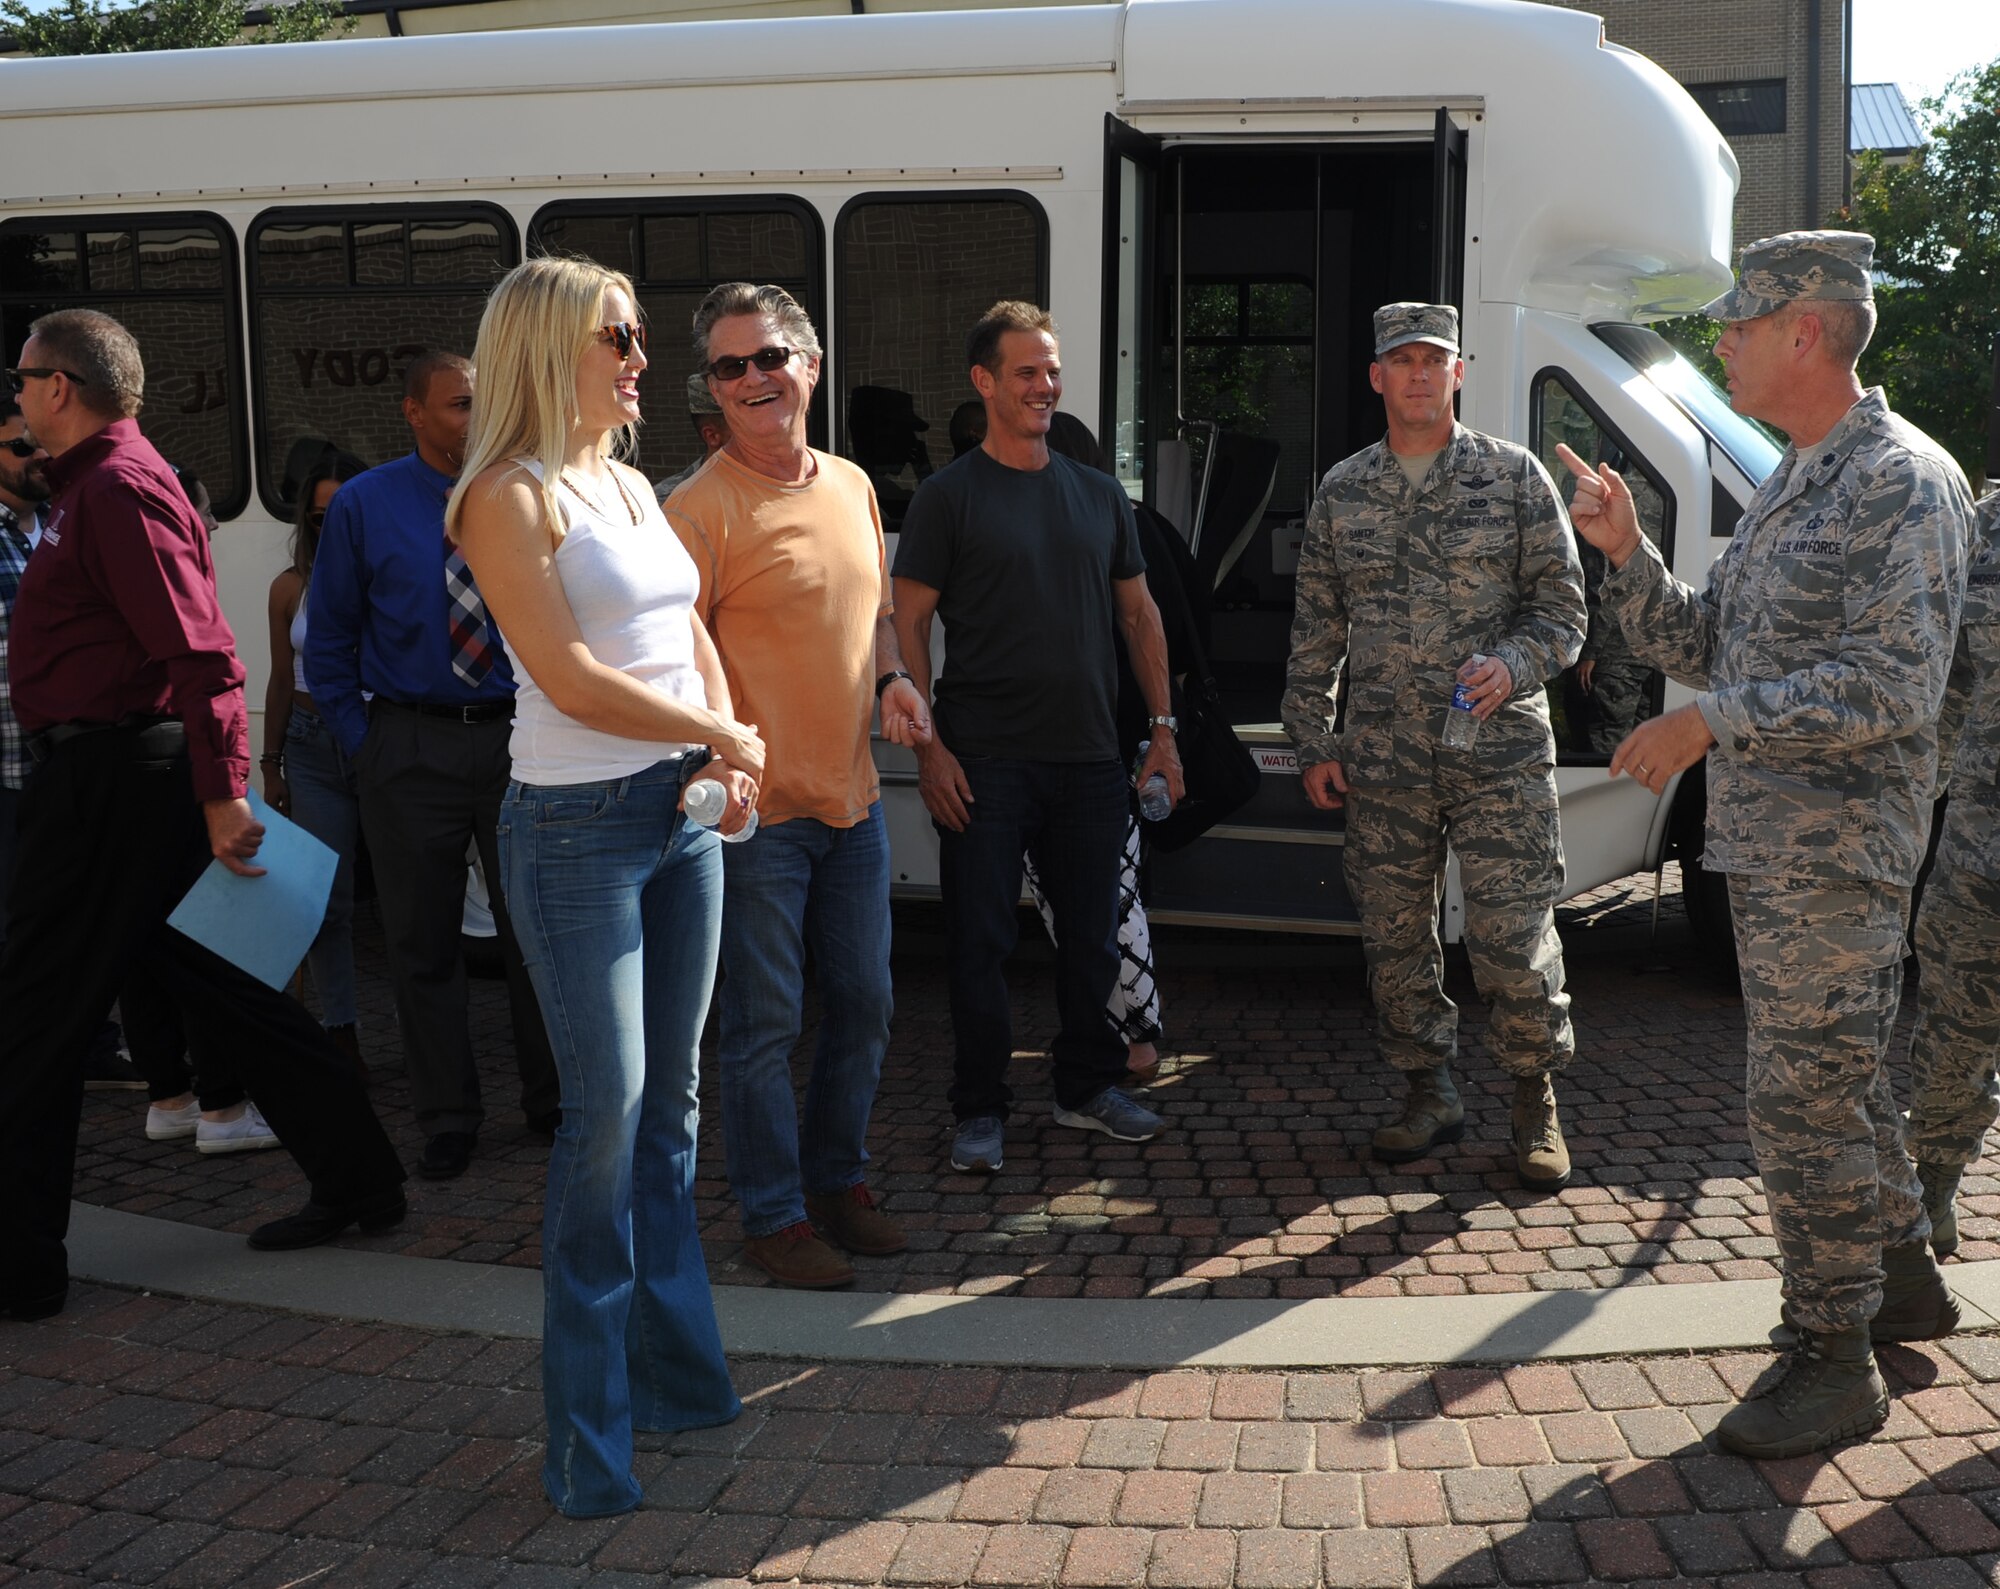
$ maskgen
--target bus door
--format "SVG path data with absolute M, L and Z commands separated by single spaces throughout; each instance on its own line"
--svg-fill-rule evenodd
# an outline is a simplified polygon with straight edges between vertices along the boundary
M 1382 409 L 1368 382 L 1374 308 L 1399 299 L 1459 302 L 1462 295 L 1466 133 L 1440 108 L 1432 129 L 1364 140 L 1264 141 L 1153 137 L 1107 117 L 1106 276 L 1104 426 L 1116 470 L 1130 493 L 1164 517 L 1188 544 L 1209 618 L 1210 660 L 1231 717 L 1266 769 L 1261 790 L 1246 809 L 1188 850 L 1158 858 L 1151 882 L 1158 913 L 1351 931 L 1357 919 L 1340 873 L 1341 820 L 1309 808 L 1279 720 L 1303 520 L 1317 482 L 1334 463 L 1381 437 Z

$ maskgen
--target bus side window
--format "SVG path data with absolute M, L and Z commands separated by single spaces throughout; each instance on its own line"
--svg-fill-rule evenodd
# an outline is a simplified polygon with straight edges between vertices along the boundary
M 242 391 L 235 237 L 217 216 L 156 214 L 65 218 L 54 226 L 22 219 L 0 223 L 0 339 L 7 365 L 14 365 L 34 319 L 58 309 L 89 308 L 108 314 L 134 334 L 146 369 L 146 401 L 139 419 L 142 431 L 170 462 L 205 485 L 216 516 L 227 519 L 243 511 L 248 495 L 246 417 Z
M 408 364 L 427 350 L 472 356 L 480 316 L 494 283 L 519 257 L 515 228 L 503 210 L 482 203 L 268 210 L 253 222 L 248 234 L 260 491 L 265 506 L 282 519 L 291 516 L 302 461 L 335 446 L 375 465 L 404 454 L 413 446 L 401 406 Z
M 1546 686 L 1560 763 L 1602 764 L 1638 723 L 1660 712 L 1664 679 L 1660 672 L 1639 661 L 1601 595 L 1610 568 L 1603 556 L 1579 537 L 1576 542 L 1583 567 L 1589 628 L 1579 662 Z M 1671 561 L 1672 497 L 1648 463 L 1617 435 L 1563 374 L 1546 370 L 1536 377 L 1532 391 L 1531 446 L 1550 473 L 1565 509 L 1574 491 L 1574 479 L 1555 451 L 1562 442 L 1587 461 L 1607 463 L 1621 473 L 1632 490 L 1642 532 Z
M 781 286 L 799 302 L 826 339 L 823 233 L 818 212 L 805 201 L 782 194 L 689 199 L 602 198 L 549 204 L 536 213 L 528 229 L 529 251 L 586 257 L 631 277 L 649 333 L 649 373 L 641 389 L 647 423 L 638 430 L 635 464 L 655 484 L 691 468 L 703 455 L 702 439 L 687 421 L 685 382 L 698 366 L 689 338 L 694 310 L 714 286 L 733 280 Z M 808 423 L 809 441 L 826 446 L 826 398 L 816 392 Z
M 964 359 L 965 336 L 989 307 L 1003 298 L 1047 304 L 1048 228 L 1041 206 L 1024 194 L 862 195 L 843 208 L 835 223 L 836 302 L 841 332 L 835 358 L 842 409 L 840 450 L 870 474 L 887 532 L 898 531 L 907 502 L 925 478 L 953 459 L 949 422 L 955 408 L 974 397 Z

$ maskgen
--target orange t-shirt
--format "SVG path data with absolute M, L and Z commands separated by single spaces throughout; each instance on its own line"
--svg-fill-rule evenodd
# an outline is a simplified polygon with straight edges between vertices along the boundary
M 668 497 L 665 516 L 695 561 L 701 582 L 696 608 L 720 652 L 736 720 L 756 725 L 768 749 L 758 814 L 766 824 L 807 816 L 841 828 L 863 821 L 879 792 L 870 746 L 877 620 L 891 610 L 885 546 L 875 495 L 866 475 L 849 461 L 815 450 L 816 474 L 802 486 L 785 485 L 755 473 L 723 451 Z

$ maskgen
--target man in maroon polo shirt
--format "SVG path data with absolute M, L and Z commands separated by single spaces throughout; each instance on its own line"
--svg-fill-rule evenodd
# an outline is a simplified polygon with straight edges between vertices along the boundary
M 309 1180 L 310 1199 L 301 1213 L 258 1227 L 250 1244 L 279 1249 L 320 1243 L 352 1225 L 381 1230 L 404 1217 L 403 1171 L 350 1066 L 301 1006 L 164 925 L 166 917 L 211 858 L 251 878 L 263 832 L 244 797 L 250 763 L 242 668 L 217 601 L 207 535 L 169 467 L 138 430 L 144 371 L 134 339 L 112 318 L 75 309 L 35 320 L 10 379 L 31 429 L 50 454 L 44 537 L 20 582 L 9 650 L 13 704 L 37 763 L 19 804 L 19 847 L 0 982 L 0 1226 L 0 1318 L 33 1319 L 60 1311 L 67 1289 L 65 1238 L 83 1081 L 75 1060 L 131 970 L 142 969 L 174 989 L 191 1029 L 237 1059 L 241 1080 Z

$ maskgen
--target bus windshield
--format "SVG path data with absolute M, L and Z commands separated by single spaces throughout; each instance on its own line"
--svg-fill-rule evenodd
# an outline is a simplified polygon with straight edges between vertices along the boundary
M 1733 411 L 1726 394 L 1718 390 L 1697 367 L 1651 328 L 1630 324 L 1598 324 L 1591 330 L 1664 394 L 1739 467 L 1755 486 L 1777 469 L 1784 447 L 1760 424 Z

